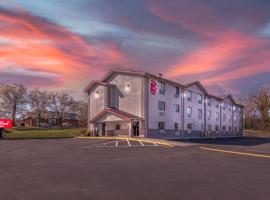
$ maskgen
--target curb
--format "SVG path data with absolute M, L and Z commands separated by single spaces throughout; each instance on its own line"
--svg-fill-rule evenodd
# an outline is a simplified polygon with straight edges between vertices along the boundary
M 139 142 L 152 143 L 166 146 L 170 147 L 174 147 L 175 145 L 172 144 L 167 142 L 161 141 L 152 140 L 151 138 L 151 140 L 145 139 L 139 139 L 127 137 L 101 137 L 85 136 L 80 136 L 75 138 L 86 139 L 105 139 L 120 140 L 124 140 L 135 141 Z

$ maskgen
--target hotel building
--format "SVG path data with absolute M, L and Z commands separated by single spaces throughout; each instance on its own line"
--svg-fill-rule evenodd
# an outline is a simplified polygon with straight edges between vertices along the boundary
M 217 96 L 209 94 L 199 81 L 185 85 L 163 78 L 161 74 L 157 76 L 149 73 L 129 71 L 112 70 L 100 81 L 93 81 L 86 87 L 85 91 L 88 95 L 88 102 L 89 106 L 88 117 L 88 127 L 93 135 L 104 136 L 138 136 L 156 138 L 190 138 L 213 137 L 238 137 L 243 135 L 243 106 L 237 103 L 231 95 Z

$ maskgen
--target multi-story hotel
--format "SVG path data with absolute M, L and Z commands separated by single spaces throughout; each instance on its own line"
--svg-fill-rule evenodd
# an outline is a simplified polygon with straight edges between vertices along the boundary
M 236 103 L 231 95 L 221 96 L 210 95 L 200 82 L 195 82 L 185 85 L 163 78 L 161 74 L 157 76 L 149 73 L 141 72 L 113 70 L 108 73 L 101 81 L 92 81 L 84 91 L 88 94 L 89 114 L 88 126 L 93 135 L 106 136 L 117 136 L 121 135 L 132 136 L 138 136 L 168 138 L 188 138 L 211 137 L 236 137 L 243 135 L 243 106 Z

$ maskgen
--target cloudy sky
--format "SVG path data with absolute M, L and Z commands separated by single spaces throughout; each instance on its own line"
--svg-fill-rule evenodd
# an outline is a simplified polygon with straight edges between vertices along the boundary
M 50 90 L 65 90 L 77 96 L 81 96 L 84 88 L 91 80 L 101 78 L 110 69 L 126 69 L 141 70 L 156 74 L 160 72 L 167 78 L 186 83 L 196 80 L 200 81 L 211 91 L 215 94 L 231 93 L 237 96 L 245 95 L 256 88 L 270 83 L 270 0 L 264 0 L 37 0 L 0 0 L 0 82 L 11 83 L 23 83 L 30 87 L 38 87 Z

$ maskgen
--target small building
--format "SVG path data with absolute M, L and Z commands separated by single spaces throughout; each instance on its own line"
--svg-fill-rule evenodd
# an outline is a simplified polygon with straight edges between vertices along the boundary
M 190 138 L 213 137 L 238 137 L 243 135 L 243 106 L 237 103 L 231 95 L 219 96 L 210 94 L 199 81 L 185 85 L 163 78 L 161 74 L 155 75 L 143 72 L 112 70 L 100 81 L 93 81 L 86 87 L 85 91 L 88 95 L 88 128 L 94 135 L 105 136 L 137 136 L 157 138 Z

